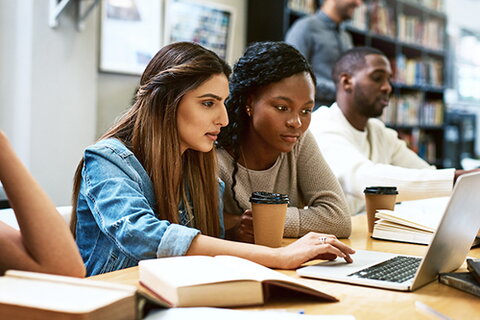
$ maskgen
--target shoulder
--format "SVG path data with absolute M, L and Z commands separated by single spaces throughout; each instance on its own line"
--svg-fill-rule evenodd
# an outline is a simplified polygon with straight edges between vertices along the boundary
M 307 130 L 299 139 L 298 141 L 291 152 L 294 158 L 298 158 L 301 154 L 306 152 L 309 153 L 313 152 L 314 150 L 318 149 L 318 147 L 314 137 L 310 130 Z
M 319 121 L 326 118 L 333 117 L 335 114 L 333 106 L 332 107 L 326 106 L 322 106 L 312 113 L 312 120 Z
M 384 136 L 387 135 L 390 137 L 395 137 L 393 138 L 397 139 L 398 135 L 396 131 L 390 128 L 387 128 L 384 123 L 380 120 L 376 118 L 372 118 L 368 120 L 368 127 L 370 131 L 371 132 L 380 135 Z
M 116 157 L 125 158 L 133 155 L 133 153 L 120 141 L 114 138 L 109 138 L 107 139 L 101 140 L 94 144 L 86 148 L 85 153 L 86 154 L 94 153 L 100 155 L 107 157 Z
M 316 15 L 311 15 L 299 19 L 294 22 L 290 29 L 290 30 L 301 31 L 308 31 L 318 26 L 321 22 Z
M 135 156 L 132 151 L 127 148 L 121 141 L 112 138 L 102 140 L 87 148 L 86 149 L 84 155 L 84 162 L 85 170 L 96 174 L 107 175 L 115 175 L 119 170 L 132 177 L 142 176 L 143 177 L 148 177 L 143 166 Z
M 219 171 L 220 178 L 224 179 L 224 181 L 233 170 L 233 158 L 224 148 L 218 147 L 215 149 L 216 153 L 217 163 Z
M 323 106 L 319 108 L 314 112 L 313 111 L 310 127 L 310 129 L 316 137 L 316 133 L 334 130 L 338 128 L 344 129 L 348 129 L 348 126 L 345 127 L 342 123 L 342 119 L 343 115 L 342 115 L 340 110 L 333 105 L 331 107 Z

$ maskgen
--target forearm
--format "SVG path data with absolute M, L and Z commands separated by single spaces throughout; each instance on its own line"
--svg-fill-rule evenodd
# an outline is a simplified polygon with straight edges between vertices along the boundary
M 284 236 L 296 238 L 304 235 L 311 231 L 321 233 L 325 233 L 334 235 L 339 238 L 348 238 L 351 233 L 351 220 L 348 208 L 345 201 L 345 205 L 340 206 L 334 203 L 325 203 L 319 206 L 313 206 L 302 209 L 293 207 L 289 207 L 287 213 Z
M 23 165 L 16 155 L 4 134 L 0 132 L 0 177 L 11 206 L 15 213 L 21 232 L 22 239 L 26 255 L 20 255 L 18 263 L 32 263 L 37 266 L 36 271 L 48 272 L 78 276 L 83 276 L 85 272 L 82 260 L 72 236 L 64 220 L 57 211 L 54 205 L 45 193 Z
M 265 266 L 275 268 L 281 267 L 276 253 L 277 249 L 240 242 L 230 241 L 202 235 L 198 235 L 192 242 L 186 255 L 206 255 L 210 256 L 223 255 L 231 255 L 247 259 Z

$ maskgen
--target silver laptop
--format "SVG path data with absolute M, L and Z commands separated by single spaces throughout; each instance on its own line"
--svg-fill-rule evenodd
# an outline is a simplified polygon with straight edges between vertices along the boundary
M 372 251 L 358 250 L 352 257 L 354 262 L 349 264 L 339 259 L 297 269 L 297 274 L 304 277 L 314 278 L 390 289 L 404 291 L 412 291 L 436 279 L 437 275 L 442 272 L 450 272 L 460 267 L 463 263 L 469 251 L 473 241 L 480 227 L 480 196 L 476 193 L 480 191 L 480 172 L 460 176 L 456 183 L 447 207 L 424 257 L 419 257 Z

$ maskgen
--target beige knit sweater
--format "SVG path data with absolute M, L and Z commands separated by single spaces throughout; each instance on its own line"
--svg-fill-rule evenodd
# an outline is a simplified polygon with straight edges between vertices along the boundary
M 273 166 L 266 170 L 258 171 L 249 169 L 252 185 L 250 185 L 246 168 L 238 164 L 239 169 L 236 176 L 237 182 L 235 189 L 236 197 L 242 208 L 238 208 L 234 200 L 231 188 L 232 184 L 233 158 L 223 149 L 217 149 L 220 178 L 225 182 L 224 209 L 225 213 L 241 215 L 247 209 L 251 207 L 249 200 L 252 191 L 264 191 L 289 194 L 290 203 L 287 212 L 284 235 L 286 237 L 300 237 L 311 231 L 333 234 L 339 237 L 348 237 L 351 232 L 351 220 L 344 194 L 338 182 L 322 156 L 311 133 L 307 131 L 299 140 L 291 152 L 281 154 Z

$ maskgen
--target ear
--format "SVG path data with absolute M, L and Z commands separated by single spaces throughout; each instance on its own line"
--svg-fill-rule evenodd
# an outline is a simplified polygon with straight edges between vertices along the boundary
M 349 93 L 351 93 L 353 89 L 353 82 L 354 82 L 353 78 L 350 74 L 346 73 L 342 73 L 339 78 L 339 87 L 343 88 L 343 90 Z
M 251 104 L 252 106 L 253 99 L 251 95 L 248 95 L 247 97 L 246 106 L 246 110 L 245 110 L 248 116 L 251 117 L 252 111 Z

